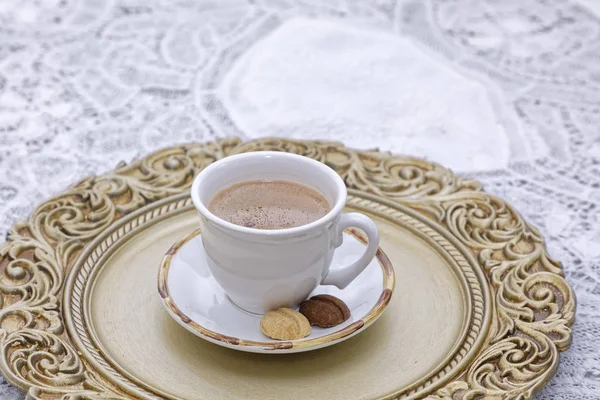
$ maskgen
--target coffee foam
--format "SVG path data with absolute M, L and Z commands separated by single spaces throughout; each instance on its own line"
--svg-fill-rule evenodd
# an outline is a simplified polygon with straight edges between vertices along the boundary
M 309 187 L 293 182 L 278 180 L 256 180 L 239 183 L 220 191 L 211 201 L 208 208 L 216 216 L 234 224 L 247 227 L 270 230 L 275 229 L 282 229 L 300 226 L 316 221 L 326 215 L 331 209 L 329 202 L 317 191 Z

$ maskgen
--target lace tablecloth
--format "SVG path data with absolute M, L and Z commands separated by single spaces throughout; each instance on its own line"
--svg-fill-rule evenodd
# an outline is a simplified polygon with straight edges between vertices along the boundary
M 0 231 L 2 238 L 13 223 L 26 217 L 37 203 L 84 176 L 109 170 L 121 160 L 130 160 L 164 146 L 234 135 L 249 138 L 267 135 L 338 140 L 356 148 L 379 148 L 434 160 L 484 182 L 487 190 L 507 199 L 543 232 L 553 258 L 563 261 L 568 279 L 578 295 L 578 312 L 572 349 L 563 354 L 558 373 L 536 399 L 600 399 L 600 51 L 600 3 L 551 0 L 397 0 L 211 0 L 5 0 L 0 2 Z M 0 379 L 0 395 L 9 399 L 24 398 L 24 394 Z

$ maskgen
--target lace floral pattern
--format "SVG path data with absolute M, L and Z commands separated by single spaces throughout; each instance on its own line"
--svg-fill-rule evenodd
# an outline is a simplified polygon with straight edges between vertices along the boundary
M 578 295 L 578 313 L 572 348 L 563 354 L 557 375 L 536 399 L 600 399 L 600 178 L 600 72 L 600 8 L 592 1 L 539 0 L 524 2 L 513 0 L 334 0 L 200 0 L 7 0 L 0 4 L 0 234 L 4 237 L 10 226 L 30 213 L 36 204 L 84 176 L 110 170 L 121 160 L 127 161 L 166 146 L 233 135 L 248 138 L 270 135 L 343 141 L 351 146 L 407 153 L 437 161 L 484 183 L 486 190 L 507 199 L 544 234 L 552 257 L 563 262 L 568 280 Z M 25 397 L 0 377 L 0 397 L 10 399 Z

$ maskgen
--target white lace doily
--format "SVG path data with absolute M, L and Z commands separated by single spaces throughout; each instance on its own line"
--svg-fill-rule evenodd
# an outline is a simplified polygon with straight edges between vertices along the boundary
M 536 399 L 600 399 L 600 40 L 600 2 L 549 0 L 161 0 L 0 0 L 0 233 L 2 237 L 13 223 L 26 217 L 37 203 L 85 176 L 110 170 L 121 160 L 128 161 L 161 147 L 234 135 L 249 138 L 267 135 L 338 140 L 359 148 L 375 147 L 432 159 L 485 183 L 485 189 L 507 199 L 543 232 L 553 257 L 563 262 L 568 280 L 578 295 L 578 311 L 572 348 L 563 354 L 558 373 Z M 24 394 L 0 379 L 0 396 L 9 399 L 24 398 Z

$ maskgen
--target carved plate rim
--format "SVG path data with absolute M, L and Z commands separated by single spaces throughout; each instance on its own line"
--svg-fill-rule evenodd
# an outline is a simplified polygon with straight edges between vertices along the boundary
M 493 321 L 484 345 L 470 365 L 442 387 L 429 395 L 430 399 L 467 399 L 479 397 L 504 397 L 528 399 L 552 377 L 558 365 L 559 352 L 569 348 L 576 304 L 572 290 L 564 279 L 560 263 L 548 257 L 541 234 L 504 201 L 482 191 L 479 182 L 462 179 L 437 164 L 409 157 L 394 156 L 376 151 L 361 151 L 349 149 L 338 143 L 265 138 L 243 143 L 240 139 L 232 138 L 209 143 L 177 146 L 159 151 L 129 165 L 120 164 L 114 172 L 87 178 L 37 207 L 28 219 L 13 226 L 0 250 L 0 368 L 8 381 L 27 391 L 30 399 L 49 399 L 68 398 L 115 399 L 128 398 L 127 394 L 110 383 L 84 360 L 73 346 L 63 323 L 61 298 L 65 277 L 77 258 L 95 237 L 114 222 L 150 203 L 184 192 L 195 174 L 215 160 L 231 154 L 259 150 L 280 150 L 306 155 L 328 164 L 342 176 L 348 187 L 398 203 L 440 225 L 476 258 L 487 280 L 493 299 Z

